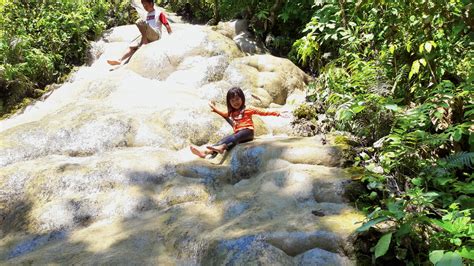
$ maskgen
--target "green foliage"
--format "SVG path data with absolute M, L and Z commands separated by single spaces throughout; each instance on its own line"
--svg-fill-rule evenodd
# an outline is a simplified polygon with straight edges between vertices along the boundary
M 63 75 L 69 72 L 73 66 L 84 63 L 87 50 L 89 46 L 89 41 L 98 37 L 106 27 L 108 21 L 112 25 L 107 15 L 113 15 L 124 10 L 126 6 L 130 6 L 128 1 L 107 1 L 103 0 L 73 1 L 64 0 L 58 1 L 24 0 L 20 1 L 5 1 L 0 10 L 0 22 L 2 26 L 0 30 L 0 99 L 2 99 L 2 107 L 0 114 L 12 108 L 25 97 L 31 97 L 35 95 L 34 90 L 55 82 Z M 125 22 L 123 18 L 119 17 L 118 21 Z
M 220 0 L 188 1 L 179 0 L 177 1 L 160 1 L 173 11 L 184 16 L 189 20 L 196 23 L 205 23 L 214 24 L 220 20 L 245 19 L 249 22 L 249 28 L 256 36 L 262 40 L 267 40 L 267 48 L 275 54 L 285 56 L 289 53 L 292 45 L 295 40 L 301 37 L 300 32 L 311 18 L 313 11 L 314 0 L 301 0 L 297 1 L 279 0 L 243 0 L 239 1 L 229 0 Z M 213 11 L 217 5 L 217 11 Z M 266 38 L 271 35 L 273 38 Z
M 303 118 L 309 120 L 316 118 L 317 113 L 315 107 L 311 105 L 307 104 L 303 104 L 299 106 L 293 111 L 293 115 L 297 118 L 299 119 Z
M 386 211 L 385 207 L 390 211 L 390 204 L 383 201 L 379 204 L 383 207 L 375 210 L 372 221 L 388 215 L 391 219 L 395 218 L 396 225 L 394 229 L 397 233 L 404 230 L 403 225 L 408 224 L 411 232 L 408 236 L 411 241 L 416 241 L 421 248 L 428 243 L 430 250 L 447 250 L 456 251 L 461 257 L 468 258 L 460 251 L 464 249 L 472 250 L 473 225 L 468 209 L 459 211 L 453 207 L 460 203 L 466 198 L 472 197 L 474 192 L 472 170 L 474 156 L 472 152 L 462 151 L 463 142 L 467 151 L 472 144 L 467 142 L 472 122 L 462 120 L 463 114 L 469 108 L 462 108 L 456 119 L 455 110 L 456 106 L 456 88 L 447 95 L 446 91 L 435 90 L 423 104 L 405 110 L 399 109 L 390 134 L 380 139 L 374 146 L 378 146 L 377 150 L 378 154 L 372 158 L 359 158 L 366 169 L 366 175 L 361 179 L 366 183 L 369 190 L 375 191 L 381 199 L 397 199 L 401 204 L 404 215 L 399 217 Z M 396 239 L 395 251 L 406 250 L 405 239 Z M 411 257 L 411 260 L 423 261 L 427 258 Z M 428 237 L 420 238 L 418 232 L 424 232 Z M 440 216 L 444 212 L 449 212 L 447 216 Z M 440 155 L 448 153 L 444 158 Z M 447 98 L 442 95 L 452 96 Z M 438 219 L 428 218 L 433 216 Z
M 195 1 L 187 1 L 180 0 L 176 1 L 161 1 L 160 5 L 166 3 L 166 7 L 173 11 L 182 16 L 189 21 L 195 23 L 205 23 L 209 21 L 213 17 L 213 13 L 212 11 L 216 1 L 215 0 L 199 1 L 193 0 Z
M 134 7 L 129 0 L 109 0 L 110 4 L 108 4 L 108 11 L 106 17 L 106 22 L 107 28 L 111 28 L 111 27 L 134 23 L 139 17 Z
M 387 233 L 381 237 L 374 248 L 375 258 L 377 258 L 386 254 L 389 248 L 392 236 L 392 233 Z
M 323 103 L 324 112 L 334 123 L 334 129 L 348 131 L 359 138 L 362 145 L 354 161 L 355 165 L 366 169 L 361 179 L 366 186 L 368 192 L 360 197 L 361 202 L 367 202 L 368 219 L 358 231 L 378 231 L 379 225 L 384 225 L 382 237 L 372 244 L 373 262 L 387 260 L 419 264 L 430 261 L 437 265 L 460 265 L 472 259 L 474 229 L 471 217 L 472 211 L 473 182 L 474 118 L 474 91 L 473 6 L 469 1 L 459 0 L 449 2 L 436 0 L 394 1 L 350 1 L 320 0 L 315 2 L 314 14 L 302 32 L 303 36 L 293 44 L 293 51 L 299 63 L 307 67 L 317 75 L 316 86 L 308 89 L 309 100 Z
M 350 132 L 363 140 L 363 144 L 370 145 L 383 136 L 390 132 L 390 125 L 393 119 L 393 112 L 385 107 L 391 103 L 391 99 L 388 99 L 375 94 L 360 94 L 342 101 L 336 101 L 337 105 L 335 104 L 326 110 L 330 114 L 334 109 L 336 124 L 336 129 Z M 377 123 L 373 123 L 373 121 L 380 121 Z M 329 101 L 335 98 L 332 96 Z

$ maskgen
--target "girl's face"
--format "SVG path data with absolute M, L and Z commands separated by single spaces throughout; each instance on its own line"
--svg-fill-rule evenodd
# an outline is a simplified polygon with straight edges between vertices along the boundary
M 237 110 L 241 107 L 243 102 L 241 98 L 237 95 L 236 95 L 230 98 L 230 105 L 231 105 L 233 109 Z

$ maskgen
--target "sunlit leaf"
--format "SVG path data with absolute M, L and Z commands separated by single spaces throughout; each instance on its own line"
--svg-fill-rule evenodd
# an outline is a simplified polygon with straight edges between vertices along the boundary
M 391 44 L 389 47 L 389 52 L 392 54 L 394 54 L 395 50 L 395 45 Z
M 412 183 L 417 186 L 421 186 L 423 183 L 423 179 L 419 178 L 415 178 L 411 180 Z
M 418 60 L 415 60 L 412 64 L 412 65 L 409 75 L 409 79 L 411 79 L 413 75 L 419 73 L 420 64 Z
M 465 247 L 464 247 L 459 251 L 457 251 L 458 254 L 463 257 L 471 260 L 474 260 L 474 250 L 470 249 L 468 249 Z
M 438 262 L 438 263 L 435 264 L 435 266 L 461 266 L 463 265 L 461 256 L 459 254 L 452 252 L 446 252 Z
M 423 58 L 418 60 L 420 61 L 419 62 L 424 66 L 428 65 L 427 64 L 426 60 Z
M 377 192 L 373 191 L 369 194 L 369 198 L 373 200 L 373 199 L 377 198 L 378 195 Z
M 359 113 L 365 109 L 367 107 L 360 105 L 356 105 L 358 106 L 355 106 L 351 108 L 352 110 L 355 114 Z
M 373 226 L 381 222 L 389 219 L 389 217 L 379 217 L 379 218 L 371 220 L 366 223 L 365 223 L 360 227 L 355 230 L 358 232 L 362 232 L 366 231 L 372 227 Z
M 458 246 L 460 246 L 462 243 L 461 239 L 457 238 L 452 238 L 450 242 L 455 245 Z
M 384 105 L 385 108 L 389 110 L 397 111 L 398 109 L 398 105 L 394 104 L 388 104 Z
M 391 241 L 392 233 L 387 233 L 381 237 L 375 247 L 375 258 L 381 257 L 381 256 L 385 255 L 388 250 Z
M 444 250 L 435 250 L 429 253 L 429 260 L 434 264 L 435 264 L 440 261 L 443 256 L 444 252 Z
M 431 52 L 432 48 L 432 44 L 430 42 L 426 42 L 424 45 L 425 50 L 429 53 Z
M 420 54 L 423 53 L 424 49 L 424 45 L 422 44 L 420 44 L 419 47 L 419 52 Z

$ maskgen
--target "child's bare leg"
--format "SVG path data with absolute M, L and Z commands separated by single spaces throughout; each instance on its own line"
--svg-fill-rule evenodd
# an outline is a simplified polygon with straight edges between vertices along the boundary
M 149 42 L 147 38 L 146 26 L 144 25 L 142 25 L 138 26 L 137 24 L 137 26 L 141 34 L 141 43 L 144 44 L 148 44 Z
M 119 60 L 107 60 L 107 63 L 110 65 L 114 65 L 112 66 L 116 65 L 120 65 L 121 63 L 121 61 Z
M 147 38 L 146 37 L 142 35 L 141 43 L 144 44 L 148 44 L 149 43 Z
M 133 48 L 129 47 L 128 51 L 118 60 L 107 60 L 107 63 L 111 65 L 119 65 L 125 60 L 128 58 L 130 58 L 137 50 L 137 48 Z
M 205 156 L 213 152 L 209 150 L 203 150 L 195 146 L 190 146 L 190 149 L 192 153 L 200 157 L 201 158 L 205 158 Z
M 128 49 L 127 53 L 124 54 L 120 60 L 121 62 L 130 57 L 137 51 L 137 48 L 129 48 L 129 51 Z
M 217 152 L 221 154 L 227 149 L 227 145 L 225 144 L 220 144 L 222 145 L 212 146 L 207 146 L 207 150 L 208 148 L 209 150 Z

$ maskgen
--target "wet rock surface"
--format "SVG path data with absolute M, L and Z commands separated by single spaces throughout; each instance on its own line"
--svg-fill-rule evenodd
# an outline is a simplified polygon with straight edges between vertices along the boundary
M 233 265 L 252 264 L 275 265 L 353 265 L 350 237 L 363 217 L 349 205 L 343 195 L 350 180 L 341 166 L 341 151 L 328 139 L 319 137 L 292 137 L 291 119 L 279 117 L 256 117 L 256 140 L 237 146 L 231 151 L 212 159 L 195 158 L 187 146 L 214 143 L 233 131 L 223 119 L 209 111 L 208 100 L 216 100 L 223 109 L 225 92 L 232 86 L 241 86 L 246 94 L 247 105 L 279 111 L 292 110 L 299 101 L 304 100 L 304 89 L 309 78 L 288 60 L 264 54 L 248 55 L 233 40 L 238 34 L 230 29 L 174 23 L 172 34 L 140 48 L 127 65 L 112 68 L 105 62 L 122 54 L 137 31 L 135 26 L 125 26 L 114 29 L 97 43 L 91 65 L 80 68 L 70 80 L 52 93 L 46 100 L 30 106 L 24 113 L 0 122 L 0 264 L 98 264 Z M 239 21 L 232 27 L 244 28 Z

